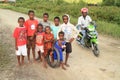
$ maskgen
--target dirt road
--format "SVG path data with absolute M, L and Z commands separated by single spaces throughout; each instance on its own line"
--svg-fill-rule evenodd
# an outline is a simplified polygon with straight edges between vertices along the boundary
M 69 61 L 70 67 L 68 67 L 66 71 L 65 71 L 60 68 L 53 69 L 53 68 L 48 67 L 48 69 L 45 69 L 43 68 L 41 63 L 35 64 L 27 64 L 27 61 L 26 64 L 24 66 L 20 67 L 16 67 L 16 60 L 14 48 L 14 39 L 12 38 L 12 34 L 13 30 L 17 24 L 17 18 L 20 16 L 22 16 L 26 18 L 26 19 L 28 18 L 27 15 L 12 11 L 8 10 L 0 9 L 0 34 L 5 35 L 0 37 L 0 42 L 1 40 L 5 43 L 10 45 L 8 49 L 11 56 L 10 65 L 6 68 L 0 72 L 0 80 L 120 80 L 120 41 L 104 36 L 99 35 L 99 39 L 100 57 L 98 58 L 96 58 L 89 49 L 86 49 L 81 47 L 75 42 L 73 42 L 73 51 L 70 56 Z

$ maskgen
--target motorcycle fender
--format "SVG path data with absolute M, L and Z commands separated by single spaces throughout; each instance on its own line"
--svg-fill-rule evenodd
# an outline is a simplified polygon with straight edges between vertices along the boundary
M 96 39 L 93 39 L 89 40 L 93 43 L 94 43 L 98 44 L 98 40 Z

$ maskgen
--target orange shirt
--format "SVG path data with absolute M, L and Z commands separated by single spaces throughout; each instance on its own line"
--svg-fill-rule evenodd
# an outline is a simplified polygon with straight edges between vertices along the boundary
M 35 20 L 32 20 L 28 19 L 25 23 L 25 24 L 27 31 L 27 36 L 33 36 L 36 30 L 37 24 L 38 26 L 38 21 L 34 19 Z
M 27 35 L 26 28 L 24 27 L 16 27 L 14 31 L 13 36 L 16 40 L 17 38 L 17 46 L 21 46 L 26 44 L 27 39 Z
M 39 47 L 40 46 L 44 45 L 44 37 L 45 33 L 43 32 L 37 32 L 36 37 L 36 43 Z
M 44 39 L 47 40 L 54 40 L 54 37 L 52 33 L 48 34 L 45 34 L 45 35 Z M 45 49 L 49 49 L 52 48 L 53 42 L 46 42 L 45 45 Z

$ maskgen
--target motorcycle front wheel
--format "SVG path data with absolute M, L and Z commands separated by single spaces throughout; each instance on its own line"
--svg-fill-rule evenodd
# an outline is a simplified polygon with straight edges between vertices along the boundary
M 99 57 L 100 50 L 99 52 L 98 45 L 96 44 L 92 44 L 93 46 L 93 50 L 92 50 L 94 55 L 97 57 Z

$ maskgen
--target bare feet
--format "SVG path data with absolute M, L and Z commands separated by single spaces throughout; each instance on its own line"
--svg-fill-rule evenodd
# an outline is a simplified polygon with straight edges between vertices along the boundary
M 66 63 L 63 64 L 67 67 L 70 67 L 70 65 Z
M 67 70 L 66 69 L 63 65 L 62 68 L 63 70 Z
M 18 67 L 22 66 L 21 65 L 21 63 L 19 63 L 15 66 Z
M 43 67 L 47 69 L 47 65 L 45 64 L 43 64 Z

